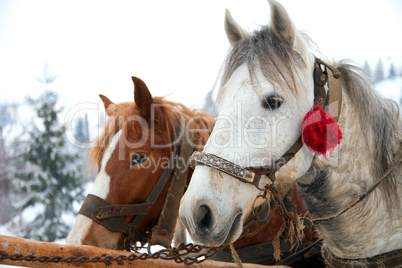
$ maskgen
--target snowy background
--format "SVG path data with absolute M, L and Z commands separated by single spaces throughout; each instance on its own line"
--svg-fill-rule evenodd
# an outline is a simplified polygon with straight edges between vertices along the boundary
M 37 81 L 43 77 L 44 67 L 57 78 L 49 87 L 60 95 L 60 106 L 65 107 L 61 119 L 67 126 L 67 138 L 72 136 L 74 119 L 87 113 L 90 127 L 90 140 L 96 138 L 103 119 L 103 107 L 99 101 L 98 94 L 104 94 L 114 102 L 133 101 L 133 86 L 130 78 L 133 74 L 144 80 L 154 96 L 166 96 L 170 100 L 181 102 L 187 106 L 202 107 L 206 96 L 212 88 L 229 47 L 223 28 L 225 8 L 229 9 L 234 17 L 242 26 L 250 31 L 269 22 L 269 7 L 266 0 L 208 0 L 200 1 L 182 0 L 118 1 L 72 0 L 68 1 L 52 0 L 0 0 L 0 106 L 14 106 L 13 123 L 3 126 L 4 142 L 8 145 L 23 132 L 24 128 L 36 120 L 25 100 L 25 96 L 38 97 L 44 90 L 44 85 Z M 351 59 L 361 66 L 368 65 L 372 70 L 373 78 L 380 61 L 382 65 L 384 80 L 375 83 L 376 90 L 400 103 L 402 87 L 402 16 L 402 2 L 398 0 L 369 1 L 355 0 L 322 1 L 318 0 L 281 0 L 299 30 L 307 31 L 327 59 Z M 0 226 L 0 234 L 14 235 L 15 226 L 29 220 L 43 208 L 37 206 L 29 212 L 25 211 L 10 223 Z M 388 79 L 392 65 L 396 76 Z M 72 224 L 75 217 L 66 217 L 67 223 Z
M 133 86 L 130 77 L 134 75 L 144 79 L 154 96 L 165 96 L 169 99 L 191 106 L 201 107 L 206 94 L 212 88 L 229 46 L 223 27 L 225 8 L 229 9 L 236 20 L 246 29 L 252 30 L 269 22 L 269 8 L 267 0 L 213 0 L 197 1 L 181 0 L 165 1 L 161 0 L 143 1 L 138 0 L 111 2 L 107 1 L 15 0 L 0 0 L 0 103 L 17 103 L 24 106 L 24 96 L 36 96 L 43 92 L 43 85 L 36 80 L 42 76 L 44 66 L 47 65 L 49 72 L 58 77 L 50 88 L 60 93 L 61 105 L 65 107 L 66 122 L 79 110 L 88 114 L 91 121 L 98 120 L 103 107 L 99 105 L 98 94 L 104 94 L 115 102 L 129 101 L 133 99 Z M 354 0 L 325 1 L 312 0 L 281 0 L 299 29 L 307 31 L 319 47 L 322 54 L 329 60 L 347 58 L 362 66 L 366 60 L 373 69 L 380 59 L 384 64 L 384 71 L 388 72 L 390 64 L 394 63 L 397 73 L 402 72 L 401 34 L 402 24 L 402 2 L 398 0 L 370 1 Z M 393 97 L 399 98 L 401 88 L 397 89 Z M 23 110 L 25 120 L 32 120 Z
M 67 109 L 79 103 L 97 103 L 99 92 L 108 96 L 116 103 L 133 99 L 131 75 L 138 76 L 146 82 L 154 95 L 161 96 L 193 106 L 200 106 L 206 94 L 213 86 L 216 76 L 229 47 L 223 28 L 225 7 L 229 9 L 234 17 L 244 28 L 252 30 L 269 22 L 269 8 L 267 0 L 213 0 L 197 1 L 185 0 L 117 1 L 112 4 L 108 1 L 12 0 L 0 0 L 0 102 L 21 102 L 24 95 L 36 96 L 43 91 L 43 86 L 35 79 L 42 76 L 43 67 L 46 63 L 51 73 L 60 77 L 51 85 L 60 95 Z M 402 65 L 401 40 L 402 18 L 402 2 L 398 0 L 368 1 L 354 0 L 323 1 L 314 0 L 282 0 L 283 4 L 290 14 L 298 29 L 307 31 L 318 45 L 323 55 L 329 59 L 350 58 L 362 65 L 366 59 L 372 67 L 381 59 L 386 63 L 393 62 L 400 73 Z

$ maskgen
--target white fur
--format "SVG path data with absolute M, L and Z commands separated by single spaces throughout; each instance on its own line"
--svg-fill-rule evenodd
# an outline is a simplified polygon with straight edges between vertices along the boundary
M 332 253 L 339 257 L 352 259 L 371 257 L 401 248 L 402 236 L 402 211 L 395 206 L 390 213 L 387 209 L 383 194 L 377 190 L 369 195 L 359 204 L 341 217 L 342 226 L 334 230 L 317 225 L 319 233 Z M 363 133 L 361 127 L 356 123 L 358 112 L 350 104 L 348 98 L 344 94 L 342 112 L 338 122 L 343 130 L 343 137 L 344 141 L 328 159 L 321 157 L 315 162 L 319 165 L 327 167 L 331 185 L 329 195 L 339 202 L 342 208 L 346 208 L 365 192 L 367 188 L 374 184 L 379 178 L 373 176 L 369 167 L 372 162 L 372 155 L 367 153 L 360 153 L 356 158 L 356 152 L 366 152 L 372 150 L 367 145 L 366 141 L 360 137 L 366 137 L 370 144 L 374 144 L 374 140 L 370 133 Z M 319 217 L 321 212 L 312 212 Z M 302 178 L 301 183 L 309 183 Z M 342 157 L 338 157 L 338 152 L 342 153 Z
M 256 71 L 257 85 L 252 86 L 247 65 L 242 65 L 236 70 L 220 91 L 221 97 L 218 119 L 203 152 L 217 155 L 244 167 L 255 167 L 267 165 L 287 151 L 301 134 L 301 123 L 305 115 L 313 105 L 313 78 L 314 56 L 308 49 L 303 37 L 298 34 L 284 9 L 274 0 L 270 0 L 272 10 L 280 13 L 273 22 L 282 20 L 283 25 L 275 29 L 279 37 L 290 41 L 293 49 L 298 52 L 306 64 L 306 68 L 296 75 L 297 93 L 293 94 L 278 86 L 275 93 L 286 100 L 279 109 L 272 111 L 262 108 L 261 103 L 263 97 L 274 93 L 273 86 L 260 71 Z M 343 93 L 343 107 L 338 123 L 343 132 L 343 141 L 327 158 L 318 156 L 311 170 L 313 156 L 304 146 L 294 158 L 276 173 L 278 189 L 287 187 L 302 176 L 301 183 L 310 186 L 317 174 L 313 174 L 315 168 L 325 171 L 327 198 L 315 199 L 314 195 L 302 197 L 306 203 L 326 205 L 322 209 L 309 211 L 313 218 L 326 216 L 335 209 L 347 207 L 379 179 L 373 172 L 373 155 L 375 140 L 371 133 L 363 132 L 359 123 L 359 112 L 350 102 L 347 95 Z M 241 234 L 243 222 L 250 212 L 252 204 L 259 191 L 254 187 L 216 170 L 205 166 L 197 166 L 188 189 L 181 201 L 180 216 L 194 241 L 210 245 L 234 242 Z M 402 239 L 402 211 L 396 206 L 388 208 L 383 193 L 377 188 L 364 200 L 347 212 L 328 223 L 317 225 L 317 229 L 324 240 L 324 244 L 338 257 L 354 259 L 370 257 L 400 248 Z M 201 231 L 194 219 L 201 205 L 209 206 L 211 212 L 207 232 Z M 230 239 L 227 239 L 235 217 L 242 213 L 241 223 L 231 234 Z M 390 148 L 397 148 L 401 139 L 399 135 L 398 144 L 389 144 Z M 266 162 L 254 163 L 256 159 L 266 159 Z M 236 27 L 231 18 L 229 29 Z M 398 175 L 398 183 L 402 185 L 402 177 Z M 396 132 L 401 133 L 400 123 Z M 399 196 L 402 196 L 402 190 L 399 186 Z M 328 199 L 331 203 L 326 204 L 324 199 Z
M 90 193 L 104 199 L 106 198 L 109 192 L 110 176 L 106 172 L 106 167 L 109 160 L 115 149 L 120 137 L 122 131 L 121 130 L 115 134 L 111 141 L 109 146 L 106 150 L 101 164 L 101 169 L 96 177 L 95 182 L 92 189 Z M 76 245 L 81 245 L 83 240 L 87 234 L 90 226 L 93 221 L 84 215 L 78 214 L 76 220 L 72 229 L 69 235 L 67 236 L 66 241 L 67 244 Z
M 304 116 L 311 107 L 313 96 L 308 89 L 312 87 L 311 82 L 300 82 L 299 95 L 306 99 L 297 103 L 295 96 L 291 93 L 277 90 L 277 94 L 285 100 L 282 106 L 277 110 L 270 110 L 263 107 L 261 103 L 264 96 L 275 95 L 273 85 L 267 81 L 261 71 L 257 71 L 258 86 L 252 85 L 247 66 L 244 64 L 237 69 L 224 87 L 220 105 L 220 113 L 212 133 L 205 147 L 204 152 L 216 155 L 233 162 L 244 167 L 270 165 L 287 151 L 299 137 L 301 133 L 301 123 Z M 180 212 L 182 218 L 191 226 L 189 231 L 194 241 L 214 245 L 220 243 L 214 238 L 219 234 L 220 241 L 224 232 L 228 233 L 236 215 L 242 213 L 241 223 L 232 237 L 232 243 L 240 236 L 244 222 L 250 213 L 254 198 L 261 192 L 250 184 L 246 184 L 226 174 L 204 166 L 197 166 L 193 174 L 190 185 L 181 201 Z M 213 223 L 208 237 L 201 237 L 195 230 L 193 214 L 201 204 L 208 206 L 213 212 Z M 307 150 L 303 149 L 295 160 L 299 159 L 304 161 L 291 161 L 295 163 L 303 163 L 302 167 L 294 167 L 293 178 L 301 176 L 310 165 L 313 157 Z M 262 186 L 269 182 L 266 176 L 260 184 Z
M 314 56 L 306 48 L 306 42 L 303 37 L 299 36 L 290 19 L 286 18 L 286 14 L 278 14 L 280 19 L 272 20 L 272 27 L 280 39 L 291 42 L 290 46 L 301 55 L 305 64 L 305 68 L 295 75 L 297 89 L 297 95 L 289 90 L 285 91 L 278 87 L 274 91 L 274 86 L 267 80 L 259 68 L 256 68 L 256 79 L 252 80 L 249 73 L 248 66 L 244 64 L 238 67 L 224 86 L 220 90 L 219 114 L 213 131 L 204 149 L 206 153 L 214 154 L 244 167 L 255 167 L 271 165 L 287 151 L 301 135 L 301 123 L 306 113 L 311 109 L 313 102 L 313 82 L 312 75 L 314 67 Z M 232 177 L 216 170 L 203 166 L 197 166 L 193 174 L 189 187 L 181 201 L 180 215 L 194 241 L 212 245 L 220 244 L 224 241 L 233 242 L 240 236 L 244 222 L 250 213 L 253 201 L 260 191 L 250 184 L 243 183 Z M 307 149 L 303 147 L 287 165 L 276 174 L 281 180 L 285 189 L 309 169 L 313 156 Z M 198 232 L 194 217 L 200 205 L 207 205 L 211 210 L 211 226 L 206 235 Z M 284 102 L 280 108 L 276 110 L 267 109 L 262 106 L 263 97 L 275 95 L 283 98 Z M 240 40 L 231 40 L 235 35 L 229 31 L 239 32 L 238 25 L 227 11 L 225 26 L 231 45 Z M 226 237 L 233 224 L 233 218 L 242 213 L 241 222 L 230 238 Z M 282 31 L 282 25 L 274 25 L 281 19 L 292 34 L 288 35 Z M 270 1 L 271 6 L 279 6 L 275 1 Z M 260 185 L 264 185 L 269 180 L 263 179 Z M 284 12 L 284 8 L 279 5 L 280 12 Z

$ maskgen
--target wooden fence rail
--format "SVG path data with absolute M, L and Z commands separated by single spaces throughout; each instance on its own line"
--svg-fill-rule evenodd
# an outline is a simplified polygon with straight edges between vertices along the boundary
M 37 257 L 42 256 L 47 256 L 51 257 L 58 256 L 65 258 L 70 256 L 77 257 L 84 256 L 91 258 L 98 256 L 101 257 L 108 256 L 116 257 L 120 255 L 127 256 L 131 256 L 132 252 L 113 250 L 95 247 L 93 246 L 82 246 L 64 245 L 46 242 L 42 242 L 26 239 L 0 235 L 0 252 L 4 251 L 7 255 L 20 254 L 24 256 L 29 255 L 33 255 Z M 43 268 L 48 267 L 123 267 L 127 266 L 132 267 L 159 267 L 163 268 L 192 267 L 238 267 L 233 263 L 228 263 L 208 260 L 201 263 L 189 265 L 176 263 L 172 260 L 152 259 L 128 261 L 124 261 L 124 264 L 118 263 L 116 261 L 108 263 L 65 263 L 55 263 L 35 261 L 29 261 L 4 259 L 0 261 L 0 265 L 8 265 Z M 268 267 L 266 266 L 251 264 L 243 264 L 244 268 L 253 267 Z M 275 266 L 278 267 L 288 267 L 286 266 Z

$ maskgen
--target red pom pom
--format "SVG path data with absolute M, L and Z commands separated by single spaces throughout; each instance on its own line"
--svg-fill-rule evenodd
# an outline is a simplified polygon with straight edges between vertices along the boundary
M 340 142 L 342 138 L 342 134 L 338 125 L 330 114 L 325 111 L 319 106 L 315 106 L 314 108 L 307 113 L 303 121 L 302 128 L 302 140 L 312 152 L 319 154 L 324 155 L 328 152 L 332 151 Z

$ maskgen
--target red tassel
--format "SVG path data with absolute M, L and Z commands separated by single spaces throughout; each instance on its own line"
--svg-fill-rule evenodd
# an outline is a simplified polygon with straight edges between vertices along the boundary
M 302 128 L 302 140 L 307 146 L 311 151 L 317 154 L 325 155 L 327 152 L 331 152 L 340 142 L 342 138 L 342 133 L 338 125 L 330 114 L 325 111 L 319 106 L 315 106 L 314 108 L 307 113 L 303 121 Z

